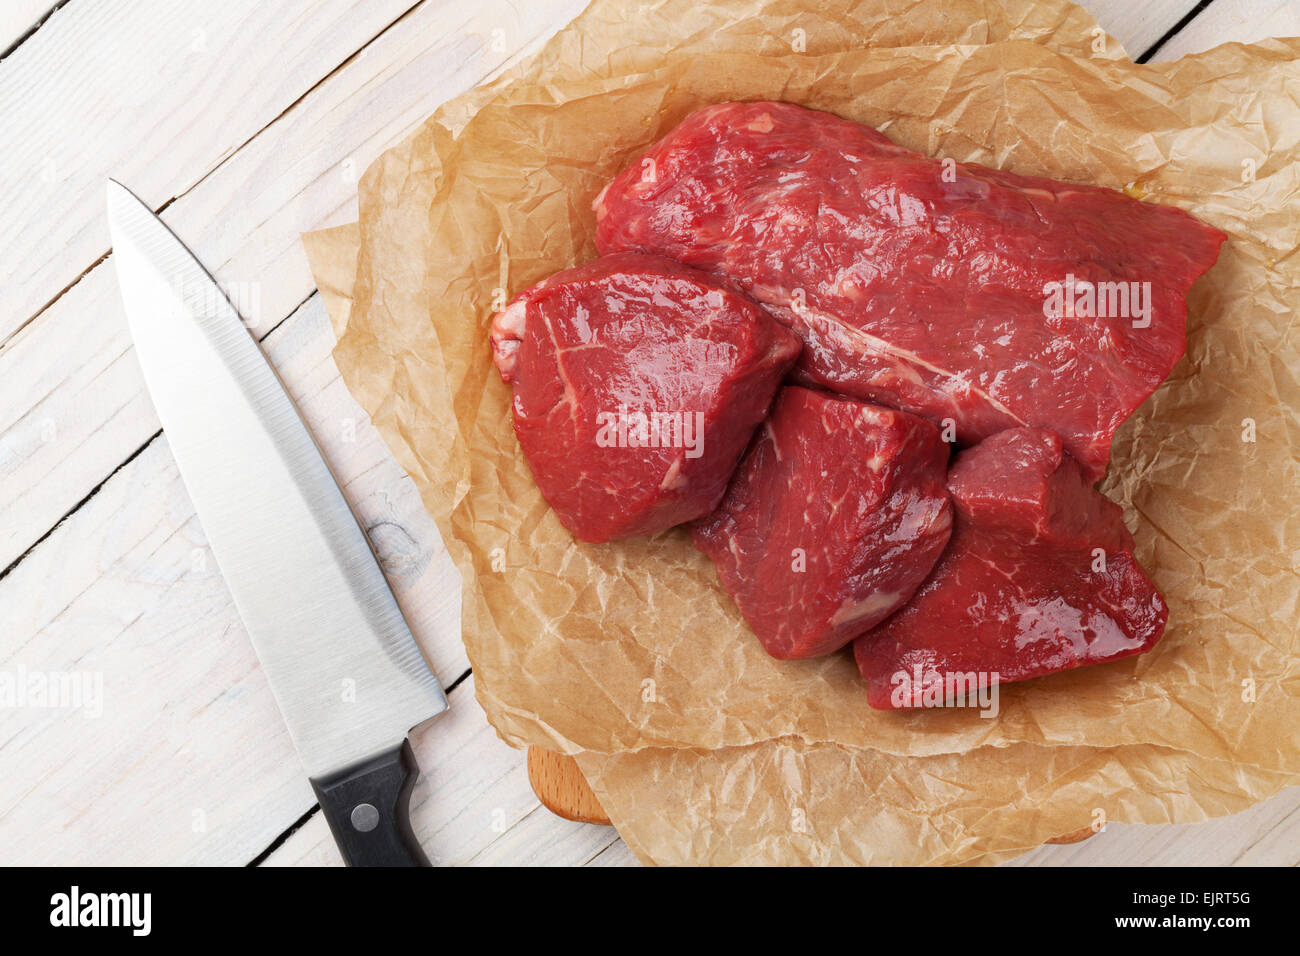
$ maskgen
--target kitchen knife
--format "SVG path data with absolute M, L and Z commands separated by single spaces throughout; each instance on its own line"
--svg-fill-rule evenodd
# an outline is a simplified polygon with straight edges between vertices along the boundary
M 365 536 L 289 396 L 226 296 L 180 240 L 124 186 L 108 181 L 108 213 L 115 265 L 135 350 L 179 470 L 342 855 L 349 865 L 429 865 L 409 825 L 409 795 L 418 771 L 407 738 L 408 730 L 447 709 L 445 697 L 409 630 Z

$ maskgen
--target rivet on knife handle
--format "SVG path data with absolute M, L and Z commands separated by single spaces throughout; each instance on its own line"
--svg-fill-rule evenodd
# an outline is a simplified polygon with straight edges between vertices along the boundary
M 409 817 L 410 794 L 419 770 L 409 743 L 404 741 L 399 747 L 334 774 L 310 780 L 320 805 L 345 861 L 350 866 L 379 867 L 430 866 L 414 834 Z

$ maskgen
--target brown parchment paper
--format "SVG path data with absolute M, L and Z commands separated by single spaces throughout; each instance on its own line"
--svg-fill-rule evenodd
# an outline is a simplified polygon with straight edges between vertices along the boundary
M 1013 746 L 923 757 L 898 756 L 871 749 L 805 744 L 797 740 L 774 740 L 712 751 L 650 748 L 613 754 L 579 753 L 579 766 L 629 847 L 644 864 L 884 864 L 897 865 L 996 864 L 1064 834 L 1092 834 L 1113 822 L 1190 823 L 1238 811 L 1291 782 L 1288 774 L 1149 745 L 1109 748 Z M 347 326 L 360 241 L 356 223 L 303 236 L 308 257 L 336 331 Z
M 1272 793 L 1286 785 L 1290 775 L 1146 744 L 1113 748 L 1047 747 L 1025 744 L 922 757 L 900 757 L 875 751 L 785 740 L 717 750 L 651 749 L 613 754 L 580 754 L 577 761 L 623 838 L 642 862 L 663 865 L 805 865 L 989 865 L 1003 862 L 1064 834 L 1093 833 L 1119 822 L 1194 823 L 1242 810 L 1253 802 L 1252 794 Z
M 1096 51 L 1093 22 L 1074 8 L 1056 5 L 910 4 L 905 12 L 923 26 L 913 39 L 940 47 L 860 50 L 898 17 L 881 4 L 837 5 L 829 40 L 809 29 L 805 54 L 788 53 L 799 5 L 753 2 L 707 12 L 669 2 L 630 40 L 624 4 L 597 4 L 528 66 L 441 109 L 414 138 L 384 156 L 364 179 L 356 264 L 356 298 L 329 304 L 344 333 L 336 357 L 350 385 L 419 487 L 466 579 L 465 635 L 487 714 L 506 739 L 578 751 L 650 750 L 580 757 L 621 830 L 647 859 L 659 839 L 668 861 L 676 851 L 652 811 L 637 813 L 630 779 L 686 767 L 675 747 L 695 748 L 691 774 L 761 781 L 761 768 L 798 747 L 874 766 L 884 775 L 948 773 L 880 752 L 938 755 L 975 792 L 981 767 L 950 755 L 981 746 L 974 760 L 1000 759 L 998 776 L 1018 780 L 1055 750 L 1108 750 L 1116 767 L 1128 753 L 1169 754 L 1223 769 L 1221 813 L 1273 792 L 1296 773 L 1295 348 L 1289 335 L 1296 275 L 1287 255 L 1294 246 L 1295 217 L 1286 206 L 1294 188 L 1296 44 L 1229 48 L 1156 69 L 1116 63 L 1118 44 Z M 1002 717 L 991 722 L 964 711 L 897 716 L 868 710 L 848 659 L 792 664 L 767 661 L 681 533 L 603 547 L 574 544 L 541 503 L 509 431 L 508 390 L 494 377 L 482 339 L 495 300 L 591 254 L 589 200 L 609 176 L 693 107 L 723 98 L 788 98 L 872 123 L 912 148 L 1033 173 L 1117 186 L 1185 206 L 1233 235 L 1221 261 L 1192 298 L 1189 360 L 1121 433 L 1106 490 L 1126 507 L 1144 562 L 1171 601 L 1172 628 L 1157 652 L 1142 659 L 1004 689 Z M 840 796 L 809 803 L 817 820 L 834 820 L 863 797 L 866 784 L 839 766 Z M 1143 792 L 1189 793 L 1187 771 L 1169 766 Z M 1006 844 L 986 843 L 963 860 L 1037 844 L 1035 832 L 1019 832 Z M 1028 22 L 1037 43 L 968 44 L 1013 37 Z M 1187 808 L 1175 802 L 1165 817 L 1137 806 L 1134 819 L 1174 819 Z M 1043 824 L 1044 836 L 1072 828 L 1066 813 Z M 694 841 L 726 860 L 725 842 Z M 1255 442 L 1240 440 L 1247 417 L 1255 421 Z M 1116 772 L 1093 780 L 1103 797 Z M 332 254 L 312 255 L 319 278 Z

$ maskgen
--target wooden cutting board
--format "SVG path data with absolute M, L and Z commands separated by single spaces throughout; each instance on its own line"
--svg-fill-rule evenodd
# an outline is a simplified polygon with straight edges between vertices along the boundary
M 609 826 L 611 822 L 573 758 L 536 746 L 529 746 L 527 754 L 527 765 L 530 783 L 541 803 L 558 816 L 575 821 Z M 1049 840 L 1048 844 L 1067 844 L 1079 842 L 1092 836 L 1094 831 L 1089 827 L 1085 827 Z
M 601 825 L 610 825 L 611 821 L 600 805 L 594 793 L 573 758 L 538 746 L 529 746 L 527 753 L 527 766 L 530 783 L 534 792 L 544 806 L 557 815 L 570 820 Z

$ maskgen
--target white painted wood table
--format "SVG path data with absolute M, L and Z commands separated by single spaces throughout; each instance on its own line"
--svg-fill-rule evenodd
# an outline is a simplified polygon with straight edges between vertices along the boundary
M 113 174 L 151 203 L 222 281 L 254 290 L 249 320 L 313 427 L 372 538 L 431 663 L 449 691 L 451 711 L 414 739 L 423 775 L 412 806 L 416 828 L 432 859 L 441 864 L 635 864 L 614 830 L 561 821 L 539 805 L 527 784 L 523 755 L 499 741 L 473 698 L 473 675 L 453 628 L 459 608 L 430 605 L 427 584 L 449 560 L 415 492 L 341 382 L 331 357 L 332 333 L 299 244 L 298 233 L 354 220 L 358 173 L 438 106 L 532 49 L 581 10 L 585 0 L 283 0 L 4 0 L 0 7 L 0 183 L 0 610 L 0 672 L 90 675 L 103 686 L 98 707 L 0 707 L 0 863 L 338 864 L 338 857 L 176 471 L 131 351 L 112 270 L 103 207 L 104 179 Z M 1296 863 L 1300 861 L 1300 788 L 1235 817 L 1187 827 L 1116 827 L 1080 845 L 1041 848 L 1016 863 Z M 1300 5 L 1283 0 L 1086 0 L 1088 8 L 1134 57 L 1172 58 L 1227 41 L 1300 34 Z

